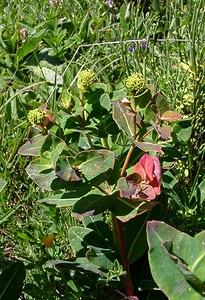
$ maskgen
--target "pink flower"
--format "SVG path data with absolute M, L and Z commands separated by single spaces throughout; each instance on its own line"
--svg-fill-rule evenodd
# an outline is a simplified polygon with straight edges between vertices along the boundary
M 155 200 L 156 196 L 160 194 L 161 186 L 161 165 L 158 156 L 156 156 L 153 158 L 148 154 L 144 154 L 139 161 L 134 167 L 133 173 L 129 175 L 125 178 L 126 184 L 121 180 L 120 186 L 118 185 L 120 189 L 120 196 L 134 200 Z

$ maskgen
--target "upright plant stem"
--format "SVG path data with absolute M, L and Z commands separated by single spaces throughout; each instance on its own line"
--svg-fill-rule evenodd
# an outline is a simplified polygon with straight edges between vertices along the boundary
M 82 108 L 82 114 L 83 124 L 83 128 L 86 124 L 86 119 L 85 110 L 85 106 L 84 93 L 82 92 L 79 93 L 79 98 L 81 102 Z
M 127 155 L 121 171 L 120 177 L 122 177 L 124 174 L 127 168 L 130 158 L 135 147 L 135 144 L 133 143 L 130 148 Z
M 113 223 L 114 229 L 113 233 L 115 233 L 114 237 L 115 237 L 114 243 L 115 241 L 120 249 L 121 262 L 124 270 L 126 273 L 124 276 L 125 292 L 127 296 L 134 296 L 134 290 L 131 277 L 129 263 L 128 263 L 126 247 L 124 231 L 122 222 L 113 215 L 112 214 L 113 219 Z
M 123 226 L 123 223 L 118 219 L 117 219 L 115 215 L 112 215 L 113 225 L 113 231 L 114 241 L 115 245 L 119 247 L 120 251 L 121 261 L 123 268 L 126 273 L 124 277 L 125 291 L 126 295 L 129 296 L 134 296 L 134 287 L 133 287 L 129 264 L 127 254 L 125 238 Z M 136 101 L 134 101 L 134 109 L 135 115 L 134 119 L 133 142 L 128 152 L 121 171 L 120 177 L 122 177 L 125 173 L 135 146 L 134 142 L 136 138 Z

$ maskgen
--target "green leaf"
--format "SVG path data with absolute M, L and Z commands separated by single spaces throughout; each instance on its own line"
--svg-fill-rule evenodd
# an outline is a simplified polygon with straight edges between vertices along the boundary
M 102 107 L 108 111 L 110 111 L 111 107 L 111 101 L 109 95 L 106 93 L 105 93 L 100 97 L 100 101 L 101 107 Z
M 102 192 L 95 190 L 90 192 L 76 202 L 73 208 L 73 213 L 74 215 L 83 216 L 90 216 L 95 215 L 101 213 L 112 206 L 115 203 L 116 199 L 116 193 L 114 193 L 110 195 L 106 195 L 102 194 Z
M 117 89 L 119 90 L 114 90 L 112 96 L 112 101 L 118 99 L 119 100 L 126 96 L 127 94 L 126 90 L 122 89 Z
M 81 131 L 81 129 L 73 128 L 66 128 L 64 132 L 65 135 L 73 133 L 79 133 L 85 135 L 86 135 L 92 132 L 90 131 L 92 130 L 86 130 L 82 129 Z
M 72 97 L 69 91 L 65 88 L 64 88 L 61 95 L 61 102 L 64 107 L 67 108 L 71 105 Z
M 86 195 L 91 188 L 90 186 L 81 182 L 73 182 L 67 184 L 66 188 L 69 189 L 66 193 L 57 194 L 53 196 L 50 196 L 46 198 L 39 200 L 40 203 L 50 205 L 54 205 L 57 207 L 63 207 L 72 206 L 84 196 Z
M 144 111 L 145 120 L 150 123 L 150 120 L 154 122 L 156 118 L 156 117 L 153 111 L 150 106 L 147 106 Z
M 108 150 L 91 150 L 87 151 L 80 152 L 76 155 L 75 162 L 76 166 L 79 170 L 85 176 L 87 180 L 91 180 L 95 178 L 101 174 L 105 174 L 110 170 L 114 168 L 115 158 L 114 153 Z
M 68 182 L 61 179 L 57 176 L 54 169 L 50 159 L 48 158 L 41 157 L 33 161 L 27 166 L 26 171 L 29 177 L 41 188 L 50 191 L 68 188 L 73 188 L 73 186 L 72 182 Z M 77 182 L 74 183 L 77 184 Z
M 105 270 L 109 270 L 112 269 L 114 260 L 116 259 L 116 254 L 114 250 L 110 249 L 100 248 L 101 247 L 88 246 L 89 249 L 87 253 L 86 254 L 87 259 L 92 263 L 95 265 L 96 265 L 101 269 Z
M 162 244 L 165 250 L 169 256 L 174 262 L 176 264 L 177 268 L 183 275 L 186 280 L 194 285 L 196 289 L 198 287 L 199 292 L 203 293 L 204 292 L 205 294 L 205 286 L 197 276 L 189 270 L 186 264 L 184 264 L 180 258 L 172 253 L 173 244 L 172 241 L 166 241 L 163 243 Z M 203 260 L 203 257 L 202 258 Z M 200 259 L 201 261 L 201 258 Z
M 205 200 L 205 178 L 196 188 L 194 192 L 192 198 L 191 196 L 190 202 L 194 202 L 192 203 L 203 205 Z
M 123 222 L 126 222 L 139 215 L 143 213 L 152 209 L 157 203 L 154 201 L 146 201 L 130 200 L 122 198 L 118 198 L 118 199 L 115 205 L 110 209 L 115 216 Z
M 48 261 L 48 264 L 50 264 L 54 266 L 58 269 L 69 270 L 74 270 L 80 272 L 99 274 L 103 276 L 106 276 L 106 273 L 100 270 L 99 269 L 96 265 L 92 264 L 87 258 L 83 257 L 79 257 L 73 261 L 66 261 L 62 260 L 56 261 Z
M 7 211 L 7 213 L 6 213 L 2 216 L 0 218 L 0 224 L 1 224 L 7 220 L 10 216 L 12 216 L 21 205 L 21 203 L 20 203 L 16 205 L 12 208 Z
M 113 243 L 113 234 L 109 225 L 110 224 L 107 224 L 101 215 L 94 215 L 96 216 L 91 216 L 83 217 L 82 221 L 84 226 L 87 228 L 89 228 L 96 232 L 102 239 L 105 239 L 111 246 Z
M 0 193 L 6 185 L 6 182 L 2 179 L 0 177 Z
M 129 263 L 130 264 L 134 262 L 142 256 L 146 250 L 148 246 L 147 244 L 146 233 L 146 223 L 150 214 L 151 211 L 150 211 L 143 214 L 139 215 L 135 218 L 131 219 L 129 222 L 125 223 L 124 231 L 125 233 L 126 240 L 128 261 Z
M 63 80 L 62 76 L 57 74 L 57 72 L 52 70 L 47 67 L 31 66 L 29 67 L 34 74 L 38 76 L 38 78 L 42 78 L 43 79 L 47 82 L 53 84 L 62 85 L 63 81 Z
M 40 300 L 40 299 L 42 300 L 43 295 L 42 290 L 40 287 L 34 284 L 30 283 L 29 283 L 25 285 L 23 291 L 24 289 L 24 293 L 28 294 L 31 298 L 31 299 L 35 299 L 36 298 Z
M 201 294 L 205 292 L 203 284 L 205 280 L 205 272 L 203 267 L 205 262 L 205 247 L 204 243 L 205 235 L 205 231 L 201 232 L 194 237 L 191 237 L 162 222 L 156 221 L 149 221 L 147 224 L 147 235 L 149 247 L 149 260 L 152 276 L 159 287 L 167 296 L 170 300 L 181 299 L 183 300 L 190 299 L 198 300 L 205 299 Z M 169 276 L 166 276 L 168 269 L 169 271 Z
M 45 157 L 50 158 L 52 152 L 57 154 L 58 155 L 59 155 L 65 150 L 66 153 L 68 149 L 66 144 L 64 140 L 60 138 L 55 135 L 51 134 L 49 134 L 46 139 L 46 140 L 41 148 L 41 155 Z M 56 163 L 52 164 L 55 165 L 55 164 Z
M 37 47 L 39 43 L 42 39 L 45 33 L 45 30 L 41 30 L 41 31 L 34 35 L 33 36 L 32 38 L 26 40 L 18 49 L 16 53 L 15 59 L 14 61 L 14 65 L 17 66 L 18 66 L 19 62 L 26 57 L 29 53 L 34 52 L 35 48 Z
M 21 262 L 10 262 L 10 263 L 7 267 L 3 268 L 2 272 L 0 276 L 0 299 L 3 300 L 18 300 L 21 294 L 23 285 L 23 282 L 25 278 L 25 273 L 26 275 L 24 264 Z
M 18 153 L 21 155 L 30 156 L 40 156 L 40 152 L 41 148 L 46 140 L 47 139 L 47 135 L 38 134 L 30 139 L 25 144 L 21 146 Z
M 185 142 L 189 141 L 190 137 L 191 137 L 192 131 L 191 119 L 185 119 L 178 121 L 173 127 L 173 131 L 179 139 L 179 141 L 183 141 Z
M 88 104 L 93 104 L 99 102 L 101 97 L 104 93 L 104 90 L 101 88 L 97 88 L 97 86 L 93 85 L 92 86 L 90 90 L 89 90 L 85 93 L 84 94 L 86 100 Z
M 121 5 L 120 8 L 120 24 L 125 31 L 128 31 L 129 29 L 129 24 L 130 24 L 127 19 L 129 19 L 130 11 L 130 2 L 126 7 L 125 3 Z
M 51 185 L 54 179 L 57 178 L 57 177 L 54 170 L 50 160 L 46 158 L 39 158 L 33 161 L 27 166 L 26 171 L 28 175 L 31 179 L 35 181 L 35 183 L 41 187 L 43 189 L 49 190 L 50 191 L 52 190 Z
M 162 151 L 163 149 L 164 154 L 171 158 L 178 159 L 182 159 L 182 154 L 177 150 L 176 146 L 172 144 L 166 143 L 166 144 L 162 146 Z
M 148 89 L 146 92 L 136 98 L 137 105 L 140 109 L 144 109 L 150 101 L 151 97 L 151 91 Z
M 76 181 L 74 182 L 81 181 L 81 178 L 77 175 L 76 171 L 72 168 L 67 157 L 63 156 L 62 156 L 60 157 L 59 157 L 56 163 L 55 172 L 56 170 L 56 175 L 62 179 L 69 182 L 72 181 Z
M 107 170 L 112 170 L 114 167 L 115 161 L 115 157 L 113 152 L 108 150 L 98 150 L 103 156 L 103 164 L 100 170 L 100 173 L 103 173 L 109 171 Z
M 124 230 L 126 241 L 126 246 L 129 264 L 133 263 L 143 255 L 148 247 L 146 235 L 146 224 L 148 220 L 161 220 L 161 219 L 163 215 L 163 210 L 157 205 L 156 205 L 149 211 L 137 216 L 137 217 L 132 219 L 124 224 Z
M 160 117 L 163 113 L 164 113 L 169 110 L 169 106 L 163 95 L 157 92 L 157 93 L 153 95 L 152 102 L 155 103 L 156 103 L 157 110 L 159 114 Z
M 130 139 L 133 139 L 134 130 L 134 126 L 135 114 L 120 101 L 122 100 L 114 100 L 113 103 L 113 118 L 117 124 L 119 128 L 125 132 Z
M 76 155 L 75 160 L 76 165 L 81 172 L 85 175 L 91 175 L 99 173 L 100 170 L 103 164 L 103 160 L 104 156 L 103 155 L 100 151 L 94 150 L 88 150 L 90 151 L 85 151 L 81 152 Z
M 183 207 L 187 202 L 188 204 L 188 195 L 185 189 L 179 184 L 178 180 L 174 177 L 170 171 L 166 171 L 163 175 L 163 179 L 162 183 L 165 188 L 169 190 L 169 197 L 177 204 L 178 208 L 183 209 Z
M 90 243 L 85 241 L 87 236 L 89 240 L 88 234 L 89 235 L 93 236 L 93 230 L 88 228 L 81 227 L 77 227 L 77 226 L 75 227 L 71 227 L 69 231 L 69 238 L 70 244 L 74 253 L 74 255 L 80 257 L 84 256 L 87 251 L 87 247 Z M 94 235 L 95 237 L 95 234 Z
M 81 227 L 80 227 L 75 226 L 70 228 L 69 234 L 69 238 L 70 244 L 75 255 L 79 257 L 81 257 L 85 255 L 88 250 L 88 246 L 90 245 L 104 248 L 108 245 L 107 241 L 100 236 L 94 231 L 92 229 Z

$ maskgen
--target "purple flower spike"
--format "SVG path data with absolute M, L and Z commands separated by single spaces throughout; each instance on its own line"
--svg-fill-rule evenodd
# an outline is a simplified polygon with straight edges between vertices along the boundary
M 145 49 L 147 47 L 147 43 L 146 39 L 143 39 L 143 41 L 141 43 L 142 48 Z
M 128 49 L 129 52 L 132 52 L 134 49 L 135 48 L 131 45 Z

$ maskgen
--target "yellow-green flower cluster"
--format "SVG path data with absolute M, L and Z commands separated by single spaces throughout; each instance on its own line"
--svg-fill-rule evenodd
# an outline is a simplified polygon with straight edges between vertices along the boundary
M 185 94 L 182 100 L 178 101 L 177 106 L 176 105 L 177 110 L 178 110 L 183 113 L 183 118 L 187 118 L 192 113 L 194 104 L 194 99 L 193 95 L 189 94 Z
M 46 112 L 39 108 L 35 109 L 30 111 L 29 112 L 27 117 L 29 122 L 33 125 L 33 124 L 40 125 L 45 121 L 46 117 Z
M 133 74 L 127 78 L 125 83 L 127 88 L 128 89 L 138 94 L 143 92 L 147 89 L 146 82 L 143 76 L 139 73 L 135 73 Z
M 95 74 L 93 70 L 89 69 L 88 70 L 84 70 L 80 72 L 78 77 L 77 84 L 78 88 L 83 91 L 86 91 L 88 87 L 94 83 L 95 79 Z

